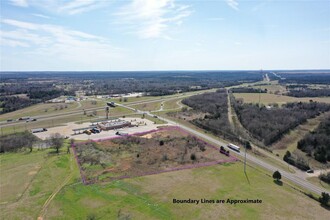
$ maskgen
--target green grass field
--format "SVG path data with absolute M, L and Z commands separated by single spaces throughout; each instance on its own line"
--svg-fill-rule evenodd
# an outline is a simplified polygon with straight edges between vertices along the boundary
M 36 151 L 29 153 L 8 153 L 0 155 L 1 165 L 1 195 L 0 202 L 1 208 L 0 219 L 36 219 L 42 212 L 44 204 L 49 204 L 44 212 L 44 219 L 85 219 L 93 216 L 97 219 L 243 219 L 263 219 L 267 218 L 288 219 L 312 219 L 316 217 L 324 220 L 329 213 L 315 201 L 295 190 L 285 183 L 282 187 L 274 183 L 272 178 L 259 171 L 249 167 L 247 169 L 247 178 L 244 174 L 243 166 L 240 162 L 233 164 L 226 164 L 187 170 L 178 171 L 123 180 L 85 186 L 81 182 L 78 169 L 72 156 L 65 153 L 65 147 L 60 155 L 48 154 L 52 150 Z M 173 204 L 172 199 L 190 199 L 259 199 L 263 202 L 259 204 Z M 51 195 L 55 195 L 53 200 L 47 203 Z M 62 186 L 63 182 L 67 183 Z
M 80 101 L 81 107 L 78 109 L 84 109 L 93 108 L 105 106 L 104 107 L 106 106 L 106 101 L 104 100 L 100 100 L 94 99 L 96 100 L 86 100 Z
M 155 123 L 156 124 L 165 124 L 167 123 L 162 120 L 158 118 L 151 117 L 147 115 L 145 115 L 145 118 Z M 128 117 L 138 118 L 142 118 L 142 115 L 140 114 L 135 114 L 133 115 L 129 115 Z
M 258 83 L 261 84 L 261 85 L 256 84 L 252 86 L 252 88 L 259 89 L 259 88 L 263 90 L 266 89 L 267 89 L 268 93 L 273 93 L 277 92 L 281 93 L 281 94 L 286 92 L 286 87 L 282 85 L 279 84 L 278 81 L 273 81 L 266 83 L 269 85 L 262 85 L 262 83 Z
M 35 116 L 48 115 L 55 114 L 59 114 L 74 110 L 78 108 L 78 103 L 41 103 L 39 104 L 33 105 L 26 108 L 22 109 L 12 112 L 0 115 L 0 121 L 4 121 L 8 119 L 17 119 L 21 117 L 27 116 L 31 116 L 31 117 Z M 62 111 L 60 109 L 61 104 L 63 107 Z M 65 104 L 68 108 L 64 108 Z M 57 110 L 55 110 L 56 105 L 57 106 Z
M 258 94 L 260 93 L 235 93 L 232 95 L 234 95 L 236 99 L 241 98 L 243 99 L 245 103 L 259 103 L 259 94 L 260 96 L 260 103 L 267 105 L 274 103 L 277 103 L 281 105 L 286 103 L 289 102 L 308 102 L 311 100 L 319 102 L 330 103 L 330 97 L 315 97 L 311 98 L 307 97 L 301 98 L 290 97 L 290 96 L 279 95 L 264 93 Z
M 1 174 L 0 183 L 0 193 L 1 191 L 0 202 L 1 210 L 0 215 L 0 219 L 37 219 L 46 201 L 59 186 L 67 179 L 67 184 L 79 181 L 80 178 L 77 166 L 73 158 L 70 154 L 66 154 L 66 147 L 63 147 L 62 153 L 58 155 L 51 153 L 54 150 L 35 150 L 31 153 L 24 152 L 20 153 L 7 153 L 0 155 L 1 164 L 0 167 Z
M 317 202 L 294 190 L 286 184 L 282 186 L 275 184 L 271 178 L 253 169 L 248 169 L 248 178 L 244 175 L 242 164 L 228 164 L 167 173 L 117 181 L 102 185 L 95 185 L 85 186 L 81 184 L 69 186 L 59 193 L 45 215 L 50 219 L 84 219 L 88 216 L 94 216 L 98 219 L 142 219 L 264 219 L 268 218 L 287 219 L 312 219 L 316 216 L 320 219 L 325 219 L 329 212 L 322 208 Z M 173 204 L 173 199 L 190 199 L 258 199 L 262 200 L 262 204 Z
M 180 105 L 178 105 L 178 101 L 180 104 L 180 101 L 183 99 L 181 98 L 177 99 L 175 99 L 164 102 L 164 110 L 168 110 L 180 108 Z
M 154 102 L 142 104 L 134 105 L 130 106 L 130 107 L 135 108 L 139 110 L 146 111 L 155 111 L 160 109 L 161 105 L 161 101 L 157 102 Z

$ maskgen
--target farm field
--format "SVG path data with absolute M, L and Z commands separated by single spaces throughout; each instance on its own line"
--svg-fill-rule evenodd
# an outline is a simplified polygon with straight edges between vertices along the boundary
M 256 84 L 256 85 L 251 86 L 252 88 L 259 89 L 259 88 L 263 90 L 267 89 L 268 93 L 276 93 L 274 92 L 282 94 L 286 92 L 287 91 L 285 87 L 285 86 L 279 84 L 278 81 L 272 81 L 268 83 L 266 84 L 268 85 L 262 85 L 262 83 L 258 83 L 261 85 Z
M 285 182 L 282 186 L 276 185 L 270 177 L 252 168 L 247 168 L 248 180 L 243 171 L 243 164 L 235 163 L 179 171 L 115 181 L 105 184 L 97 184 L 89 185 L 77 184 L 68 186 L 57 195 L 51 204 L 46 214 L 47 219 L 57 219 L 61 218 L 76 219 L 85 219 L 92 216 L 96 218 L 107 219 L 220 219 L 273 219 L 276 215 L 276 219 L 314 219 L 317 215 L 317 219 L 327 219 L 328 211 L 320 206 L 317 202 L 290 187 Z M 187 204 L 181 204 L 173 203 L 173 199 L 221 199 L 260 199 L 263 203 L 253 204 L 215 204 L 211 203 Z
M 89 185 L 82 185 L 78 167 L 72 155 L 65 153 L 65 146 L 59 155 L 51 154 L 52 150 L 35 150 L 31 153 L 8 153 L 0 155 L 1 164 L 0 170 L 4 178 L 1 178 L 0 192 L 6 192 L 5 196 L 0 198 L 0 208 L 5 211 L 0 212 L 0 219 L 37 219 L 38 216 L 42 216 L 46 219 L 85 219 L 93 217 L 97 219 L 201 219 L 209 218 L 216 219 L 222 218 L 229 219 L 237 218 L 250 219 L 262 219 L 276 217 L 280 219 L 312 219 L 316 216 L 320 219 L 326 219 L 328 212 L 315 201 L 295 190 L 285 183 L 281 186 L 274 183 L 272 178 L 253 168 L 247 167 L 247 178 L 243 173 L 243 164 L 239 162 L 221 164 L 210 166 L 164 173 Z M 263 203 L 253 204 L 209 204 L 205 203 L 195 204 L 181 204 L 173 203 L 173 199 L 225 199 L 260 199 Z M 53 199 L 47 202 L 53 196 Z
M 81 168 L 84 181 L 89 182 L 97 182 L 151 174 L 170 171 L 177 169 L 186 168 L 186 165 L 195 167 L 208 165 L 209 162 L 235 161 L 236 159 L 230 156 L 228 157 L 218 152 L 218 148 L 215 148 L 201 141 L 194 137 L 187 134 L 177 127 L 163 127 L 156 131 L 144 133 L 144 135 L 121 137 L 94 143 L 88 142 L 79 144 L 74 148 Z
M 330 97 L 315 97 L 311 98 L 307 97 L 301 98 L 297 98 L 288 96 L 271 94 L 265 93 L 261 93 L 260 96 L 260 103 L 267 105 L 274 103 L 277 103 L 281 105 L 286 103 L 289 102 L 308 102 L 311 100 L 319 102 L 330 103 Z M 242 98 L 243 99 L 245 103 L 259 103 L 259 93 L 233 93 L 236 99 Z

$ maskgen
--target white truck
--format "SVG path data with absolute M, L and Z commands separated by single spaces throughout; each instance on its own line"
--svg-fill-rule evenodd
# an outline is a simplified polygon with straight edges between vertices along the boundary
M 240 152 L 240 147 L 235 145 L 231 143 L 230 143 L 226 146 L 229 148 L 236 151 Z
M 37 133 L 47 131 L 47 129 L 45 128 L 38 128 L 34 129 L 31 129 L 32 134 L 33 133 Z

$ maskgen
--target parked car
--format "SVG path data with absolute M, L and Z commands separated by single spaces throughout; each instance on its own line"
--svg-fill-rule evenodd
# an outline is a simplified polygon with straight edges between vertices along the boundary
M 95 132 L 93 133 L 100 133 L 100 129 L 96 128 L 91 129 Z
M 308 173 L 314 173 L 314 170 L 310 169 L 310 170 L 305 171 Z
M 27 122 L 36 121 L 38 120 L 34 118 L 30 118 L 25 121 Z

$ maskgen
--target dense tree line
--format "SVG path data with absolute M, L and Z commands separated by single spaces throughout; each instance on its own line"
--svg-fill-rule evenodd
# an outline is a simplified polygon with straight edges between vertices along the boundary
M 319 175 L 319 179 L 329 184 L 330 184 L 330 172 L 326 172 L 328 173 L 322 174 Z
M 248 104 L 237 101 L 233 99 L 232 103 L 236 112 L 241 123 L 253 136 L 261 141 L 266 145 L 272 144 L 274 142 L 278 140 L 291 129 L 295 128 L 297 126 L 302 123 L 306 122 L 307 118 L 312 118 L 322 113 L 330 110 L 330 105 L 328 104 L 314 102 L 306 103 L 299 102 L 293 103 L 288 103 L 284 105 L 280 108 L 274 108 L 268 109 L 264 107 L 260 107 L 256 104 Z
M 212 132 L 215 134 L 219 134 L 227 138 L 236 140 L 236 136 L 233 133 L 230 123 L 228 119 L 228 104 L 227 93 L 225 89 L 221 89 L 216 92 L 202 94 L 200 95 L 192 96 L 183 100 L 182 103 L 194 109 L 195 110 L 207 113 L 204 118 L 200 118 L 192 120 L 191 122 L 199 127 Z
M 267 93 L 267 89 L 258 89 L 250 87 L 236 87 L 238 88 L 233 88 L 229 90 L 233 93 Z
M 299 149 L 305 152 L 309 155 L 313 157 L 320 162 L 325 163 L 326 161 L 330 161 L 330 118 L 329 116 L 326 120 L 322 121 L 318 127 L 313 131 L 309 133 L 302 139 L 298 142 L 297 147 Z
M 35 89 L 31 89 L 28 94 L 28 97 L 31 99 L 35 100 L 45 101 L 56 98 L 63 95 L 75 95 L 74 92 L 70 91 L 66 91 L 54 89 L 41 89 L 43 90 Z
M 15 84 L 5 85 L 7 84 L 1 86 L 0 109 L 0 114 L 10 112 L 24 108 L 34 104 L 46 101 L 64 95 L 75 95 L 74 91 L 70 90 L 70 91 L 55 88 L 47 83 L 44 85 L 40 85 L 36 86 L 35 84 L 26 84 L 28 85 L 22 84 Z M 14 94 L 26 94 L 24 98 Z
M 330 84 L 330 71 L 328 70 L 322 70 L 318 71 L 296 71 L 292 72 L 288 71 L 279 71 L 276 73 L 282 77 L 283 78 L 279 80 L 280 83 L 284 83 L 289 84 L 287 83 L 302 84 Z
M 31 152 L 33 144 L 37 142 L 38 138 L 29 132 L 27 131 L 23 132 L 21 132 L 19 133 L 1 136 L 0 137 L 0 153 L 9 152 L 15 152 L 20 150 L 24 148 L 29 148 Z
M 286 85 L 286 89 L 288 90 L 293 89 L 303 89 L 308 88 L 308 85 L 300 84 L 288 84 L 290 85 Z
M 27 107 L 33 104 L 37 103 L 37 101 L 36 100 L 32 100 L 25 98 L 21 98 L 17 96 L 3 96 L 5 97 L 0 97 L 0 114 L 10 112 Z
M 294 155 L 291 154 L 290 151 L 287 151 L 283 158 L 283 160 L 292 165 L 295 166 L 300 169 L 306 171 L 310 169 L 308 162 L 302 157 L 301 157 Z
M 288 90 L 290 91 L 286 94 L 289 96 L 298 97 L 326 97 L 330 96 L 330 89 L 312 89 L 306 88 L 304 89 L 300 89 Z

